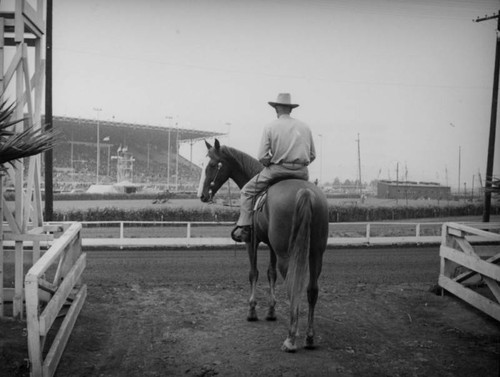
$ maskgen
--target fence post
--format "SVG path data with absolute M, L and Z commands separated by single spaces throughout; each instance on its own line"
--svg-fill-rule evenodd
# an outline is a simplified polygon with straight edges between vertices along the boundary
M 35 377 L 42 376 L 42 338 L 40 335 L 40 327 L 38 315 L 39 309 L 38 284 L 36 275 L 35 277 L 28 274 L 25 281 L 26 289 L 25 287 L 26 301 L 26 315 L 28 342 L 28 353 L 30 361 L 31 376 Z
M 371 242 L 370 241 L 370 235 L 371 225 L 369 222 L 366 227 L 366 233 L 367 243 Z
M 416 236 L 417 240 L 419 239 L 420 235 L 420 223 L 417 223 L 416 226 Z
M 124 223 L 122 220 L 120 223 L 120 239 L 123 239 L 124 237 Z

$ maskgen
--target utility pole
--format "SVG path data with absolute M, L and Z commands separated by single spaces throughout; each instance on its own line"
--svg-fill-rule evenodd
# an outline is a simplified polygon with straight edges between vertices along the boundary
M 48 132 L 53 128 L 52 99 L 52 42 L 53 8 L 52 0 L 47 0 L 46 7 L 46 53 L 45 76 L 46 80 L 45 91 L 45 117 L 46 131 Z M 44 157 L 45 167 L 44 165 L 45 185 L 45 221 L 53 221 L 53 153 L 52 149 L 45 152 Z
M 461 176 L 461 146 L 459 146 L 458 159 L 458 194 L 459 198 L 458 198 L 460 201 L 460 194 Z
M 362 193 L 361 169 L 361 165 L 360 150 L 360 141 L 359 132 L 358 134 L 358 138 L 356 139 L 358 146 L 358 177 L 359 185 L 360 197 Z
M 474 22 L 480 22 L 493 19 L 497 19 L 497 32 L 496 45 L 495 58 L 492 100 L 490 127 L 486 173 L 484 193 L 484 201 L 483 222 L 489 222 L 490 218 L 491 204 L 491 190 L 493 178 L 493 173 L 494 151 L 496 132 L 496 119 L 498 108 L 498 90 L 499 78 L 500 56 L 500 10 L 499 13 L 492 16 L 486 16 L 482 18 L 477 18 Z
M 173 116 L 166 116 L 165 118 L 167 119 L 168 125 L 168 139 L 167 158 L 167 189 L 169 192 L 170 188 L 170 165 L 171 145 L 171 129 Z
M 396 185 L 397 189 L 396 192 L 396 204 L 398 204 L 399 194 L 399 162 L 397 162 L 396 171 Z

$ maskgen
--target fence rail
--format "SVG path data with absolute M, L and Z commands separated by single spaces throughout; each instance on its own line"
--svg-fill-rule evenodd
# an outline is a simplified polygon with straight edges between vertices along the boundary
M 234 241 L 230 237 L 230 232 L 234 226 L 234 222 L 208 222 L 186 221 L 171 222 L 155 221 L 107 221 L 103 222 L 82 222 L 82 246 L 87 247 L 157 247 L 226 246 L 235 245 Z M 329 231 L 328 246 L 347 246 L 411 244 L 432 244 L 439 245 L 441 241 L 441 234 L 443 222 L 360 222 L 338 223 L 334 222 L 329 224 Z M 500 230 L 500 223 L 487 223 L 490 225 L 483 225 L 493 230 Z
M 442 242 L 440 248 L 440 256 L 441 260 L 440 273 L 438 282 L 440 286 L 486 314 L 500 321 L 500 265 L 500 253 L 481 257 L 471 243 L 472 239 L 479 239 L 500 244 L 500 234 L 491 232 L 498 229 L 499 224 L 478 223 L 471 225 L 452 223 L 444 223 L 442 233 Z M 473 289 L 469 283 L 470 279 L 478 277 L 484 282 L 490 291 Z
M 110 248 L 166 247 L 215 247 L 234 246 L 235 242 L 230 237 L 230 232 L 234 226 L 233 222 L 164 221 L 90 221 L 82 223 L 81 235 L 83 248 L 89 248 L 106 247 Z M 329 224 L 329 231 L 328 246 L 355 246 L 396 245 L 400 244 L 413 245 L 440 245 L 442 238 L 442 230 L 443 222 L 356 222 L 340 223 L 334 222 Z M 500 228 L 500 223 L 481 223 L 483 227 L 498 232 Z M 52 240 L 49 238 L 39 246 L 47 248 L 52 244 Z M 4 246 L 12 246 L 8 233 L 5 237 Z M 471 236 L 471 242 L 484 240 L 478 236 Z M 56 226 L 66 222 L 54 222 L 49 224 Z M 469 226 L 477 223 L 462 223 Z
M 81 276 L 86 265 L 86 254 L 82 252 L 80 232 L 82 224 L 76 223 L 64 224 L 64 232 L 29 270 L 25 278 L 25 292 L 29 358 L 31 365 L 31 376 L 49 377 L 54 375 L 56 369 L 73 327 L 87 295 L 87 287 L 81 283 Z M 43 357 L 47 336 L 64 306 L 69 306 L 45 357 Z M 44 291 L 49 293 L 47 302 L 40 293 Z

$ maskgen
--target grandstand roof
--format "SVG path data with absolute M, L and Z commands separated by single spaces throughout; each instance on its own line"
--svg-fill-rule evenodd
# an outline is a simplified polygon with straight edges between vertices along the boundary
M 145 130 L 153 139 L 155 135 L 161 134 L 161 137 L 165 137 L 170 131 L 172 138 L 178 138 L 178 142 L 194 141 L 216 136 L 224 135 L 224 133 L 174 127 L 152 126 L 152 125 L 129 123 L 100 120 L 99 122 L 100 132 L 101 136 L 106 135 L 106 132 L 109 131 L 114 133 L 125 130 L 130 131 L 133 133 L 137 132 L 142 134 Z M 70 117 L 54 116 L 53 119 L 53 127 L 64 129 L 66 132 L 69 129 L 82 130 L 83 128 L 92 129 L 92 133 L 96 131 L 97 119 L 87 119 Z

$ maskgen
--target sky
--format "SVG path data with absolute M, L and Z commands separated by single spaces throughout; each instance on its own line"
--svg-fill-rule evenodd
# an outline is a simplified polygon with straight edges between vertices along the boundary
M 369 182 L 375 179 L 402 179 L 439 182 L 453 187 L 479 185 L 479 172 L 484 181 L 490 123 L 497 20 L 473 22 L 476 18 L 492 14 L 500 9 L 498 0 L 107 0 L 55 0 L 53 18 L 53 115 L 129 122 L 228 133 L 219 141 L 255 156 L 264 126 L 277 116 L 267 102 L 276 99 L 278 92 L 289 92 L 298 106 L 291 115 L 309 124 L 314 136 L 318 157 L 310 166 L 310 177 L 325 182 L 358 178 L 360 161 L 362 181 Z M 193 148 L 193 162 L 201 165 L 206 153 L 204 142 L 197 142 Z M 500 175 L 500 136 L 497 132 L 494 173 Z M 180 152 L 189 159 L 189 145 L 183 145 Z

